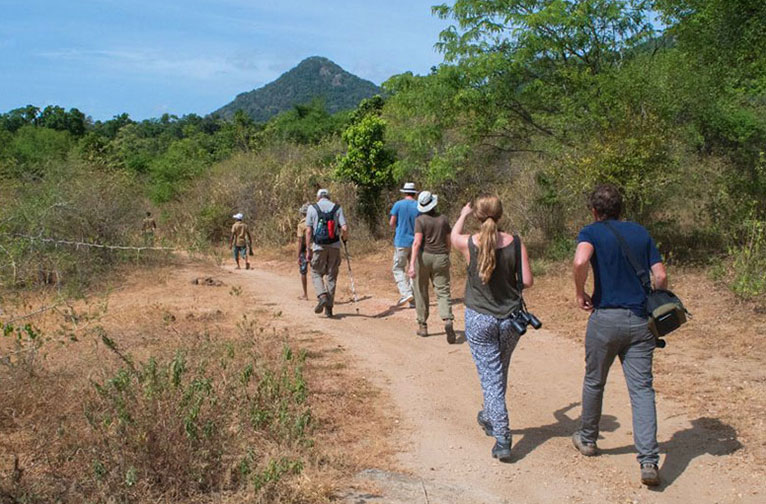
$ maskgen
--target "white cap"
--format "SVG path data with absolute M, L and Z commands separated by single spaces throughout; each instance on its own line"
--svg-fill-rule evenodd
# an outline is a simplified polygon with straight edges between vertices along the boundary
M 232 216 L 235 220 L 241 220 L 243 219 L 243 215 L 242 213 L 238 213 Z
M 317 198 L 327 198 L 329 197 L 329 193 L 328 189 L 322 188 L 317 191 Z

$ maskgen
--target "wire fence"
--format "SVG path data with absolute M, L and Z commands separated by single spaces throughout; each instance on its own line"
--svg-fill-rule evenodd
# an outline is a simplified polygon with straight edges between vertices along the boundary
M 60 245 L 73 246 L 77 248 L 83 247 L 113 250 L 135 251 L 139 252 L 148 250 L 161 251 L 176 251 L 180 250 L 173 247 L 141 246 L 111 245 L 80 241 L 49 238 L 38 236 L 19 234 L 15 234 L 11 237 L 26 239 L 33 242 L 39 242 Z
M 144 251 L 166 251 L 175 252 L 181 250 L 173 247 L 153 246 L 139 246 L 117 245 L 103 244 L 83 241 L 62 239 L 48 238 L 42 236 L 38 236 L 22 234 L 12 234 L 0 233 L 5 236 L 28 240 L 31 242 L 36 242 L 49 244 L 75 247 L 77 249 L 86 248 L 127 251 L 133 251 L 139 254 Z M 13 318 L 9 320 L 0 322 L 0 328 L 4 329 L 12 324 L 26 319 L 31 318 L 56 308 L 63 303 L 59 302 L 39 309 L 30 313 Z M 3 266 L 1 268 L 11 267 L 14 271 L 14 278 L 15 276 L 16 265 L 13 261 L 12 257 L 4 247 L 0 246 L 0 250 L 4 251 L 11 259 L 11 263 Z M 0 316 L 3 316 L 3 311 L 0 307 Z

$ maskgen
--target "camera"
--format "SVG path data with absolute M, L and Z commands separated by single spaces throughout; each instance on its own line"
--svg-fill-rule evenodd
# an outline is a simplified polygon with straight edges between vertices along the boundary
M 542 328 L 542 322 L 533 314 L 523 309 L 522 311 L 516 312 L 511 318 L 510 322 L 513 328 L 520 336 L 526 333 L 527 327 L 531 325 L 536 330 Z

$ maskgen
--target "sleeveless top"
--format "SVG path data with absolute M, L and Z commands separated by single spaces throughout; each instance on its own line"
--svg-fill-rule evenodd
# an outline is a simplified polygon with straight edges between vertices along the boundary
M 469 257 L 468 274 L 465 293 L 465 306 L 475 311 L 501 319 L 507 318 L 520 308 L 521 303 L 517 288 L 515 242 L 496 250 L 496 266 L 487 284 L 483 284 L 478 272 L 478 248 L 473 242 L 473 235 L 468 240 Z

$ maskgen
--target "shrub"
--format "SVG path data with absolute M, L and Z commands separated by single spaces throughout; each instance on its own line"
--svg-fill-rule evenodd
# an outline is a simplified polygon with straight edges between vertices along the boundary
M 732 290 L 741 297 L 750 298 L 766 294 L 766 221 L 751 219 L 746 224 L 748 230 L 745 243 L 741 247 L 733 248 L 729 251 L 732 260 L 733 278 L 731 286 Z

